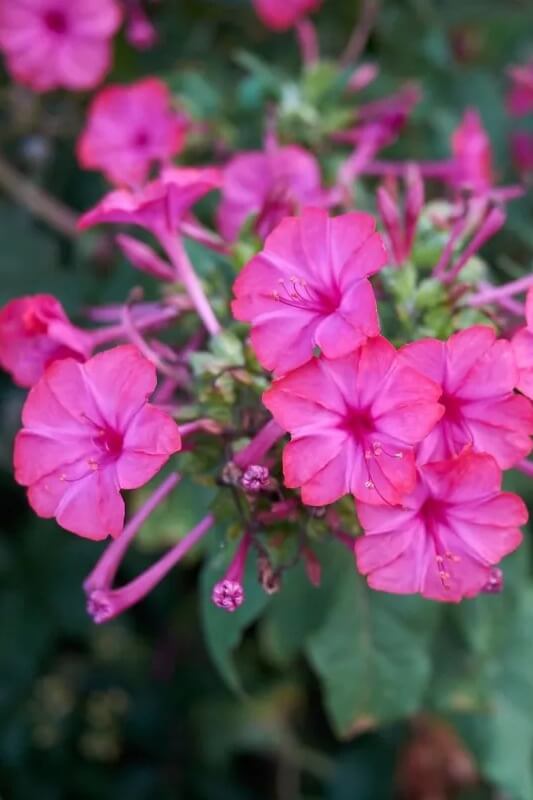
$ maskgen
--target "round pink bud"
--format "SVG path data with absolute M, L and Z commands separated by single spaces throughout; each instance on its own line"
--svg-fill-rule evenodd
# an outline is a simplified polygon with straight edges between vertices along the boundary
M 244 592 L 242 584 L 236 581 L 225 579 L 216 584 L 213 589 L 212 596 L 213 603 L 218 607 L 229 612 L 233 612 L 242 605 L 244 598 Z
M 499 593 L 503 590 L 504 586 L 504 577 L 503 573 L 501 569 L 497 567 L 493 567 L 490 576 L 482 590 L 485 593 L 493 594 L 494 593 Z
M 259 492 L 269 486 L 270 482 L 270 474 L 267 467 L 259 465 L 250 465 L 245 471 L 241 478 L 241 485 L 245 491 L 253 493 Z

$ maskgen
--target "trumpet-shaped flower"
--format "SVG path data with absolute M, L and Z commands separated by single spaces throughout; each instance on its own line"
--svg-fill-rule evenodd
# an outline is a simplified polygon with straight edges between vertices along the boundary
M 90 107 L 86 126 L 78 142 L 77 151 L 79 161 L 83 168 L 101 170 L 111 183 L 136 186 L 145 181 L 153 164 L 166 162 L 183 148 L 187 125 L 184 117 L 171 108 L 171 96 L 166 84 L 156 78 L 150 77 L 128 86 L 117 85 L 106 87 L 93 100 Z
M 444 406 L 445 412 L 439 423 L 418 448 L 418 463 L 442 460 L 459 454 L 467 444 L 478 452 L 485 452 L 493 456 L 502 469 L 507 469 L 526 456 L 531 450 L 530 436 L 533 432 L 533 408 L 528 399 L 515 395 L 513 391 L 517 381 L 517 372 L 510 343 L 496 338 L 494 331 L 486 326 L 475 326 L 454 334 L 447 342 L 430 339 L 421 340 L 407 345 L 401 350 L 401 357 L 410 365 L 442 386 L 442 394 L 439 402 Z
M 319 165 L 312 155 L 301 147 L 291 145 L 284 147 L 275 146 L 262 151 L 241 153 L 234 157 L 225 168 L 222 191 L 222 200 L 218 213 L 218 227 L 223 237 L 229 241 L 234 241 L 245 222 L 252 215 L 256 216 L 254 227 L 258 235 L 263 239 L 286 217 L 297 213 L 306 205 L 324 206 L 328 199 L 322 188 Z
M 95 540 L 118 535 L 124 526 L 124 503 L 119 490 L 138 488 L 150 480 L 180 447 L 179 428 L 167 414 L 146 402 L 156 385 L 156 369 L 132 345 L 123 345 L 95 356 L 82 365 L 71 358 L 54 362 L 30 392 L 23 409 L 22 417 L 23 427 L 16 437 L 14 455 L 16 481 L 28 488 L 29 503 L 38 515 L 47 518 L 55 517 L 61 526 L 74 533 Z
M 92 88 L 101 81 L 110 68 L 112 56 L 111 39 L 121 23 L 120 8 L 116 0 L 16 0 L 1 0 L 0 5 L 0 48 L 6 56 L 7 68 L 16 80 L 40 92 L 62 87 L 72 90 L 82 90 Z
M 528 516 L 525 504 L 517 495 L 501 491 L 501 471 L 491 456 L 466 450 L 459 457 L 421 466 L 416 488 L 403 502 L 402 507 L 379 506 L 357 503 L 357 513 L 365 534 L 355 542 L 357 565 L 372 588 L 399 594 L 419 594 L 434 600 L 456 602 L 484 591 L 493 577 L 493 566 L 519 546 L 522 536 L 519 526 L 526 523 Z
M 252 323 L 252 342 L 258 358 L 264 367 L 281 375 L 312 359 L 314 347 L 318 347 L 328 359 L 345 355 L 379 332 L 379 323 L 374 292 L 367 277 L 377 271 L 386 263 L 386 252 L 381 237 L 375 231 L 375 220 L 368 214 L 355 212 L 332 218 L 322 209 L 305 209 L 300 218 L 286 217 L 267 239 L 263 250 L 246 265 L 234 284 L 233 314 L 239 320 Z
M 284 483 L 290 488 L 301 487 L 303 503 L 318 506 L 331 503 L 348 493 L 365 502 L 397 504 L 413 489 L 416 481 L 414 446 L 428 434 L 444 412 L 438 401 L 440 387 L 407 365 L 399 357 L 393 345 L 381 337 L 375 337 L 349 356 L 333 360 L 315 359 L 279 380 L 264 394 L 263 401 L 280 426 L 291 433 L 291 441 L 283 450 Z
M 81 216 L 77 226 L 82 230 L 101 224 L 112 223 L 119 223 L 136 225 L 152 231 L 157 235 L 162 231 L 176 231 L 182 219 L 189 210 L 201 197 L 220 186 L 221 182 L 221 174 L 218 169 L 209 167 L 202 168 L 186 167 L 182 168 L 168 167 L 162 170 L 160 177 L 136 191 L 121 189 L 109 193 L 93 208 Z
M 27 388 L 31 387 L 40 378 L 47 367 L 55 360 L 70 357 L 83 361 L 90 355 L 92 344 L 90 335 L 72 325 L 58 300 L 51 295 L 39 294 L 13 299 L 0 310 L 0 366 L 10 374 L 17 385 Z

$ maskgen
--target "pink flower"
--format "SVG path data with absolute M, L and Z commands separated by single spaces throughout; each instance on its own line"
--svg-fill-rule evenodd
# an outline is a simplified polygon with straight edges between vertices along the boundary
M 453 183 L 458 186 L 469 189 L 477 193 L 481 193 L 490 189 L 494 182 L 491 142 L 476 109 L 468 109 L 464 114 L 462 122 L 452 135 L 451 143 L 454 162 Z
M 40 92 L 62 87 L 72 90 L 80 90 L 92 88 L 99 83 L 110 69 L 112 56 L 111 39 L 121 23 L 120 9 L 115 0 L 0 0 L 0 46 L 6 57 L 8 70 L 16 80 Z
M 28 389 L 39 379 L 46 368 L 55 360 L 70 357 L 83 361 L 89 356 L 92 346 L 90 335 L 72 325 L 58 300 L 51 295 L 39 294 L 13 299 L 0 309 L 0 366 L 10 373 L 15 383 Z
M 242 153 L 234 157 L 224 169 L 222 200 L 218 213 L 218 227 L 223 237 L 228 241 L 234 241 L 248 218 L 255 215 L 254 228 L 262 240 L 287 216 L 298 213 L 305 205 L 324 206 L 328 198 L 321 185 L 320 168 L 315 158 L 303 148 L 291 145 L 284 147 L 274 146 L 265 150 Z
M 290 488 L 301 487 L 303 503 L 317 506 L 332 503 L 349 492 L 364 502 L 397 504 L 415 487 L 416 473 L 413 447 L 431 432 L 444 410 L 438 403 L 440 387 L 404 363 L 394 348 L 385 338 L 375 337 L 349 356 L 333 360 L 315 359 L 279 380 L 264 394 L 263 401 L 278 423 L 291 434 L 291 441 L 283 451 L 284 483 Z
M 528 400 L 512 393 L 518 379 L 510 342 L 497 340 L 493 329 L 483 326 L 474 326 L 454 334 L 447 342 L 427 338 L 402 347 L 401 357 L 405 362 L 442 386 L 442 395 L 439 402 L 445 407 L 445 413 L 434 429 L 420 445 L 418 451 L 418 463 L 441 460 L 457 455 L 469 444 L 476 452 L 485 452 L 493 456 L 502 469 L 508 469 L 527 455 L 531 449 L 530 436 L 533 432 L 533 408 Z
M 136 186 L 146 181 L 151 165 L 166 162 L 183 148 L 186 130 L 186 119 L 171 108 L 171 97 L 167 86 L 156 78 L 147 78 L 128 86 L 117 85 L 106 87 L 94 98 L 89 109 L 87 124 L 78 142 L 77 149 L 78 160 L 84 169 L 100 169 L 112 183 Z
M 263 250 L 246 265 L 235 282 L 232 310 L 237 320 L 252 322 L 252 342 L 258 358 L 263 366 L 279 376 L 311 359 L 314 347 L 319 347 L 326 357 L 335 358 L 345 355 L 379 332 L 379 322 L 374 294 L 367 277 L 385 265 L 386 255 L 382 240 L 376 232 L 374 219 L 368 214 L 354 212 L 330 219 L 325 211 L 318 209 L 305 209 L 300 218 L 288 217 L 268 236 Z
M 179 168 L 169 167 L 162 170 L 161 176 L 137 191 L 123 189 L 110 192 L 92 209 L 82 215 L 78 222 L 78 227 L 83 230 L 99 224 L 112 223 L 120 223 L 136 225 L 149 229 L 157 235 L 163 230 L 175 232 L 186 213 L 201 197 L 220 186 L 221 182 L 220 170 L 211 167 L 199 168 L 189 167 Z
M 522 131 L 513 134 L 511 138 L 511 150 L 514 163 L 523 180 L 533 177 L 533 134 Z
M 14 459 L 16 481 L 28 488 L 29 503 L 38 515 L 47 518 L 55 517 L 58 523 L 69 531 L 94 540 L 118 535 L 124 526 L 124 503 L 119 490 L 138 488 L 151 479 L 180 447 L 179 428 L 168 415 L 146 402 L 156 385 L 156 369 L 132 345 L 123 345 L 95 356 L 84 364 L 68 359 L 54 362 L 30 392 L 22 412 L 23 429 L 16 435 Z
M 525 116 L 533 111 L 533 61 L 532 63 L 509 68 L 508 73 L 512 80 L 512 86 L 507 96 L 507 108 L 510 115 L 517 117 Z
M 310 13 L 315 11 L 320 7 L 322 0 L 253 0 L 253 5 L 258 16 L 264 25 L 276 31 L 282 31 L 287 30 L 292 27 L 304 17 Z
M 493 458 L 488 455 L 466 451 L 456 458 L 420 467 L 417 488 L 404 500 L 401 508 L 357 503 L 357 513 L 366 536 L 356 539 L 355 547 L 358 569 L 367 576 L 369 586 L 375 589 L 400 594 L 420 594 L 430 599 L 455 602 L 482 592 L 493 575 L 492 567 L 520 545 L 523 536 L 518 527 L 526 523 L 528 516 L 524 502 L 516 495 L 501 491 L 501 472 Z
M 526 304 L 526 326 L 520 329 L 514 336 L 512 340 L 512 346 L 518 373 L 518 378 L 516 384 L 516 388 L 529 398 L 533 400 L 533 289 L 530 289 L 527 295 Z

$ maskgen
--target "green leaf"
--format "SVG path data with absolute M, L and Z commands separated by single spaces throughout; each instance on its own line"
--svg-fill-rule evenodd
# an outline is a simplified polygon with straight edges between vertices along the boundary
M 429 680 L 431 667 L 430 647 L 433 630 L 439 615 L 439 605 L 418 598 L 395 596 L 371 591 L 351 563 L 345 565 L 343 571 L 338 573 L 334 598 L 323 624 L 310 640 L 308 648 L 309 658 L 321 681 L 328 714 L 337 733 L 345 737 L 383 722 L 395 719 L 414 712 L 419 708 Z
M 240 643 L 245 631 L 259 616 L 268 603 L 269 597 L 259 585 L 254 566 L 249 558 L 243 583 L 245 600 L 241 607 L 230 614 L 212 603 L 211 596 L 214 585 L 223 577 L 230 559 L 226 550 L 220 550 L 205 561 L 200 580 L 201 616 L 206 645 L 213 662 L 230 688 L 238 692 L 242 691 L 242 684 L 234 660 L 234 652 Z

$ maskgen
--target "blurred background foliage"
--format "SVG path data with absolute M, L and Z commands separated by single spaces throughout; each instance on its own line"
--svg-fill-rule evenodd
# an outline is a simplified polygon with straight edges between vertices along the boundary
M 81 585 L 100 547 L 60 532 L 56 525 L 36 519 L 11 476 L 11 444 L 24 395 L 0 375 L 0 795 L 3 800 L 176 800 L 385 800 L 396 797 L 411 800 L 532 800 L 533 792 L 533 588 L 529 542 L 505 564 L 506 592 L 448 609 L 414 598 L 398 598 L 369 592 L 341 548 L 323 546 L 323 586 L 313 590 L 298 568 L 291 573 L 282 593 L 268 600 L 251 581 L 246 605 L 232 617 L 221 614 L 206 599 L 225 558 L 217 549 L 202 571 L 197 561 L 176 570 L 147 600 L 112 624 L 95 627 L 85 614 Z M 152 7 L 160 42 L 151 52 L 137 53 L 119 37 L 111 81 L 129 81 L 152 72 L 165 78 L 193 116 L 205 124 L 187 154 L 191 161 L 220 157 L 236 147 L 258 147 L 269 101 L 289 103 L 288 131 L 321 147 L 320 127 L 328 124 L 327 113 L 298 119 L 302 104 L 327 109 L 319 82 L 298 88 L 298 52 L 291 35 L 274 35 L 259 25 L 247 0 L 162 0 Z M 98 199 L 105 187 L 99 176 L 78 170 L 73 147 L 88 98 L 60 93 L 39 97 L 11 83 L 4 74 L 0 87 L 0 301 L 31 291 L 55 292 L 72 315 L 95 302 L 120 302 L 141 279 L 118 256 L 108 235 L 100 231 L 76 238 L 70 215 L 61 218 L 63 233 L 45 223 L 5 164 L 10 165 L 77 213 Z M 397 89 L 404 80 L 421 80 L 425 96 L 403 136 L 389 153 L 405 157 L 446 157 L 450 133 L 467 105 L 477 105 L 494 143 L 501 178 L 513 178 L 508 153 L 510 122 L 504 113 L 505 67 L 533 55 L 533 5 L 530 0 L 384 0 L 366 55 L 381 66 L 375 96 Z M 212 490 L 186 486 L 158 516 L 137 550 L 129 554 L 120 577 L 125 581 L 149 564 L 154 546 L 188 528 Z M 503 278 L 530 271 L 533 248 L 531 195 L 512 205 L 509 223 L 493 247 L 493 265 Z M 356 0 L 326 0 L 317 19 L 324 56 L 333 59 L 342 49 L 359 12 Z M 533 502 L 530 480 L 512 474 L 508 486 Z M 220 264 L 208 255 L 200 266 L 217 284 Z M 322 154 L 326 168 L 335 166 L 326 148 Z M 222 299 L 229 290 L 223 275 L 219 278 Z

